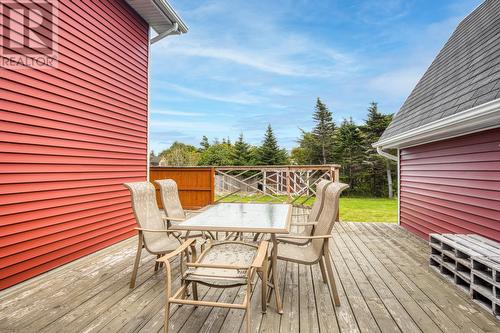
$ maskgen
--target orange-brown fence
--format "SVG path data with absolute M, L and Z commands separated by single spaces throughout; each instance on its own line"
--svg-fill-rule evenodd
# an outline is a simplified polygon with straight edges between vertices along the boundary
M 187 209 L 197 209 L 213 203 L 215 199 L 215 193 L 214 168 L 210 167 L 150 167 L 150 181 L 154 183 L 154 180 L 161 179 L 171 179 L 175 180 L 178 186 L 180 199 L 183 207 Z M 157 192 L 157 199 L 159 207 L 162 207 L 158 186 L 155 184 Z

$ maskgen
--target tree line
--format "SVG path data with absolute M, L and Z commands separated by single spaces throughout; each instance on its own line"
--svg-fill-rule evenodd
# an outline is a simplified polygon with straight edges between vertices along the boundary
M 363 124 L 357 125 L 351 118 L 343 120 L 338 126 L 335 122 L 332 113 L 324 103 L 318 97 L 313 115 L 314 126 L 309 132 L 301 128 L 301 134 L 297 141 L 298 146 L 292 149 L 290 153 L 280 147 L 271 125 L 269 124 L 260 145 L 252 145 L 246 142 L 242 132 L 234 143 L 229 138 L 220 140 L 216 139 L 211 141 L 204 135 L 198 147 L 175 141 L 169 148 L 160 153 L 163 165 L 180 166 L 207 165 L 211 166 L 276 165 L 290 165 L 341 164 L 341 181 L 350 185 L 349 194 L 353 195 L 382 197 L 387 196 L 391 197 L 394 190 L 392 180 L 395 176 L 396 170 L 395 163 L 378 155 L 372 144 L 377 141 L 392 119 L 392 115 L 379 112 L 377 103 L 373 102 L 368 106 L 366 119 Z

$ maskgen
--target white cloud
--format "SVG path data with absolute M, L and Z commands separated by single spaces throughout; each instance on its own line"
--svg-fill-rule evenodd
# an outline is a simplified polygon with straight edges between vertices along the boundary
M 296 92 L 290 89 L 288 89 L 283 87 L 279 87 L 273 86 L 275 87 L 269 87 L 267 90 L 270 94 L 284 96 L 291 96 L 295 94 L 296 94 Z
M 220 123 L 221 122 L 195 121 L 189 121 L 167 120 L 160 120 L 158 121 L 152 120 L 150 126 L 153 131 L 176 131 L 188 134 L 197 134 L 201 131 L 205 133 L 211 133 L 216 134 L 227 130 L 228 126 Z
M 176 91 L 193 97 L 205 99 L 221 102 L 248 105 L 261 103 L 262 99 L 256 96 L 250 95 L 245 92 L 227 95 L 222 95 L 194 89 L 171 83 L 163 82 L 161 84 L 167 87 Z
M 174 110 L 164 109 L 154 109 L 150 112 L 151 114 L 166 115 L 180 116 L 195 117 L 202 116 L 203 114 L 204 113 L 194 112 L 190 112 Z
M 283 34 L 279 41 L 270 41 L 269 43 L 272 47 L 260 45 L 256 42 L 248 41 L 244 46 L 230 42 L 223 41 L 213 37 L 201 38 L 192 37 L 182 43 L 163 43 L 158 46 L 158 52 L 169 57 L 197 57 L 211 59 L 219 61 L 223 64 L 235 64 L 275 75 L 318 78 L 326 78 L 357 70 L 353 56 L 319 43 L 312 41 L 309 37 L 296 34 Z
M 200 47 L 192 45 L 178 45 L 177 47 L 168 47 L 168 53 L 186 56 L 193 56 L 209 58 L 232 62 L 238 64 L 248 66 L 262 71 L 281 75 L 298 76 L 307 75 L 298 65 L 290 64 L 272 59 L 268 56 L 253 54 L 249 51 L 246 51 L 229 48 Z
M 377 76 L 369 80 L 368 85 L 371 88 L 377 91 L 384 93 L 386 96 L 395 98 L 409 95 L 421 76 L 422 76 L 425 69 L 424 67 L 410 67 L 387 72 Z

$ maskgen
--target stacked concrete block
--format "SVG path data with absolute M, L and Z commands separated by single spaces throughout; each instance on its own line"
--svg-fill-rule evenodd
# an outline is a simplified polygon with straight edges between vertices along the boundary
M 477 235 L 439 234 L 431 234 L 429 242 L 431 248 L 431 252 L 429 260 L 430 267 L 471 297 L 475 302 L 500 319 L 500 243 L 488 239 Z

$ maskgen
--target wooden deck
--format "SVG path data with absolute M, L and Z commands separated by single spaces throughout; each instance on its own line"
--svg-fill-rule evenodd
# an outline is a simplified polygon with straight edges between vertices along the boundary
M 335 272 L 342 304 L 338 309 L 332 306 L 326 286 L 321 280 L 319 268 L 280 263 L 281 277 L 280 287 L 283 293 L 284 312 L 282 316 L 276 313 L 272 301 L 266 315 L 260 314 L 258 293 L 253 299 L 253 328 L 261 332 L 500 332 L 499 322 L 476 305 L 464 294 L 448 283 L 428 268 L 428 247 L 426 243 L 393 224 L 367 223 L 338 223 L 334 231 L 334 244 L 331 249 L 335 262 Z M 137 239 L 133 238 L 84 258 L 13 288 L 0 293 L 0 332 L 157 332 L 163 328 L 163 272 L 153 273 L 154 257 L 144 254 L 139 271 L 137 288 L 130 292 L 128 285 Z M 243 311 L 202 307 L 174 306 L 171 315 L 171 332 L 242 332 Z M 242 297 L 238 290 L 199 289 L 205 299 L 231 302 Z

